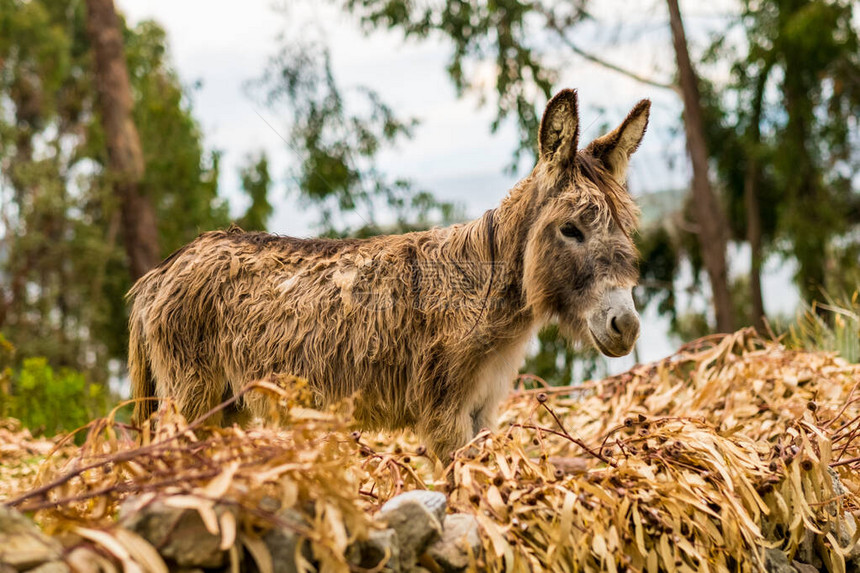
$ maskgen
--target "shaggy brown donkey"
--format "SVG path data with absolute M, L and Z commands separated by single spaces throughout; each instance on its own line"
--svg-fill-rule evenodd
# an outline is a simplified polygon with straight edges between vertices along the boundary
M 577 150 L 579 128 L 576 92 L 564 89 L 548 103 L 539 130 L 540 159 L 531 174 L 516 185 L 498 207 L 472 222 L 420 232 L 356 240 L 300 239 L 236 230 L 206 232 L 140 279 L 131 291 L 130 346 L 129 365 L 134 397 L 173 398 L 187 419 L 195 419 L 250 382 L 278 372 L 306 377 L 322 405 L 354 395 L 357 419 L 365 428 L 414 428 L 441 459 L 471 439 L 479 428 L 493 426 L 499 403 L 505 396 L 535 332 L 549 321 L 556 319 L 568 340 L 590 341 L 609 357 L 628 354 L 639 335 L 639 321 L 630 292 L 638 278 L 636 250 L 631 236 L 637 224 L 637 208 L 625 188 L 628 160 L 642 139 L 648 121 L 649 101 L 640 101 L 616 130 Z M 266 416 L 266 404 L 247 399 L 237 407 L 248 416 Z M 153 401 L 140 401 L 135 416 L 140 422 L 152 412 Z

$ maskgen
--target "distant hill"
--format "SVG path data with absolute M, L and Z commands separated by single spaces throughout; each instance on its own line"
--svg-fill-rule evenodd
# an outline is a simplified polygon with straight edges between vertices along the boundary
M 641 228 L 647 228 L 655 225 L 663 220 L 669 215 L 682 209 L 687 191 L 686 189 L 673 189 L 649 193 L 637 196 L 636 200 L 640 207 L 641 211 Z

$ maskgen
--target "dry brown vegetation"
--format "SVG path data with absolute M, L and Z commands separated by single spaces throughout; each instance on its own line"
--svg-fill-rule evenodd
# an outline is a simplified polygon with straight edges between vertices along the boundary
M 348 570 L 346 547 L 376 526 L 371 517 L 383 502 L 402 491 L 419 488 L 446 489 L 451 509 L 477 516 L 485 549 L 475 567 L 488 571 L 661 570 L 760 570 L 766 547 L 776 547 L 791 559 L 818 559 L 830 571 L 843 571 L 857 541 L 852 513 L 859 509 L 860 417 L 860 366 L 849 364 L 832 354 L 795 351 L 742 330 L 732 335 L 699 340 L 666 359 L 605 380 L 566 388 L 517 389 L 506 403 L 499 432 L 482 432 L 469 446 L 459 451 L 447 472 L 432 463 L 411 433 L 397 437 L 362 434 L 350 427 L 343 413 L 310 410 L 300 381 L 266 380 L 247 390 L 277 397 L 288 429 L 221 429 L 190 423 L 162 408 L 155 432 L 142 434 L 108 419 L 94 422 L 82 448 L 63 448 L 42 463 L 37 477 L 14 493 L 0 488 L 6 503 L 33 513 L 45 532 L 63 535 L 65 545 L 86 543 L 117 563 L 146 563 L 160 569 L 158 554 L 117 522 L 118 507 L 126 500 L 125 514 L 157 498 L 177 508 L 195 508 L 237 564 L 243 548 L 266 569 L 259 536 L 279 519 L 277 509 L 291 508 L 305 517 L 305 525 L 290 525 L 309 539 L 321 571 Z M 216 504 L 232 506 L 236 511 L 215 513 Z

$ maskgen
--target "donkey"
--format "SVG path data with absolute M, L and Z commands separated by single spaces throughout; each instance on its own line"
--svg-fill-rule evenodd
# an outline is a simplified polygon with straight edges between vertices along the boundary
M 632 237 L 639 213 L 625 186 L 629 158 L 640 143 L 647 126 L 650 101 L 640 101 L 617 128 L 578 151 L 579 126 L 576 91 L 564 89 L 548 102 L 539 130 L 539 159 L 531 174 L 516 185 L 498 207 L 471 222 L 419 232 L 362 239 L 299 239 L 237 229 L 204 233 L 141 278 L 128 293 L 131 300 L 129 366 L 134 398 L 172 398 L 188 420 L 198 418 L 248 383 L 280 372 L 306 378 L 320 405 L 354 397 L 354 416 L 366 429 L 414 428 L 440 460 L 468 442 L 482 427 L 493 428 L 500 401 L 506 396 L 534 334 L 552 319 L 569 342 L 592 342 L 605 356 L 627 355 L 638 338 L 639 322 L 631 291 L 638 279 L 638 256 Z M 269 410 L 263 401 L 243 400 L 237 410 L 247 418 L 265 416 Z M 134 419 L 143 422 L 155 408 L 152 400 L 138 401 Z

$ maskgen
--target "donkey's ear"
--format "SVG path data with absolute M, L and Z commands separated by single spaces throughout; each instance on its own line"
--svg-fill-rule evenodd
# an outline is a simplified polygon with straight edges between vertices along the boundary
M 650 100 L 641 100 L 632 110 L 627 117 L 615 130 L 595 140 L 588 146 L 587 150 L 594 157 L 602 161 L 608 170 L 618 182 L 622 182 L 626 180 L 629 158 L 638 147 L 643 137 L 647 127 L 649 116 Z
M 575 90 L 565 89 L 556 94 L 548 103 L 544 112 L 539 131 L 539 145 L 540 159 L 548 161 L 572 161 L 575 157 L 579 132 L 578 117 L 577 95 Z

